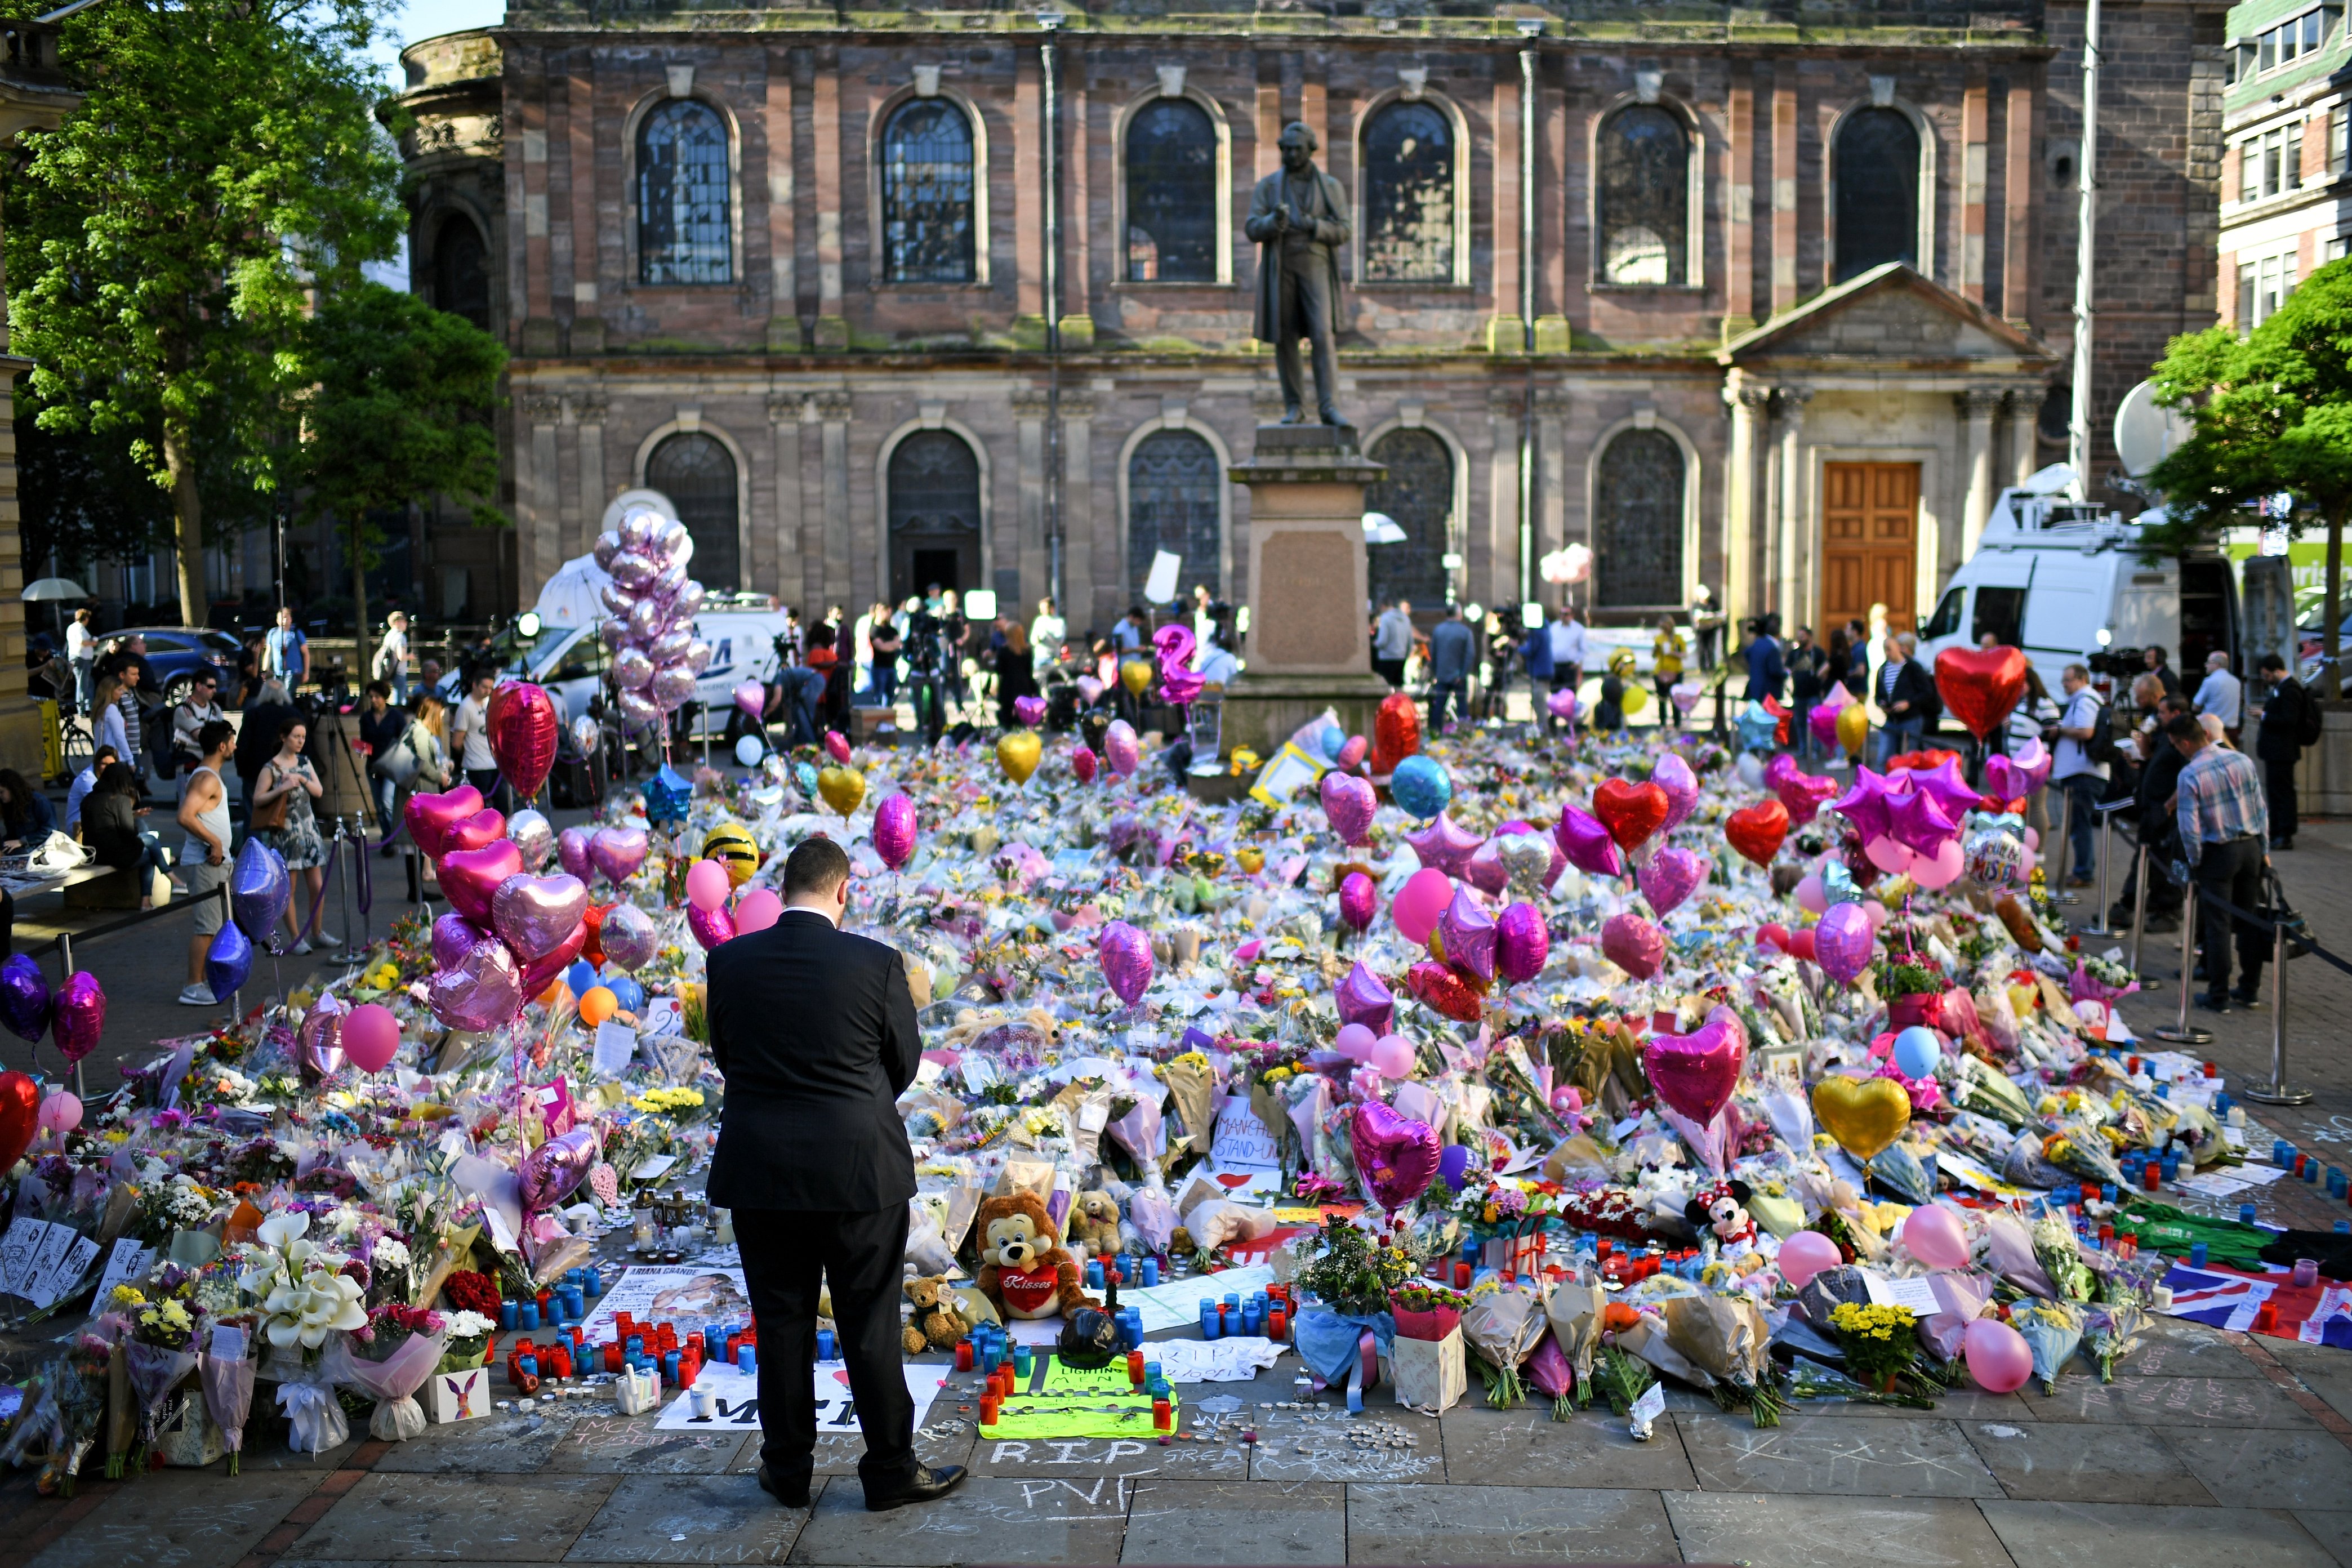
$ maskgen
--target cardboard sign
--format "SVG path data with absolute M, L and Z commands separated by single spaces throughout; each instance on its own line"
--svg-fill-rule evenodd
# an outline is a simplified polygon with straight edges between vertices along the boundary
M 705 1363 L 689 1391 L 667 1404 L 661 1411 L 655 1428 L 663 1431 L 757 1430 L 761 1423 L 757 1377 L 723 1363 Z M 820 1437 L 855 1436 L 860 1429 L 844 1362 L 817 1362 L 813 1369 L 816 1400 L 816 1429 Z M 939 1364 L 907 1363 L 902 1369 L 908 1392 L 914 1404 L 914 1426 L 922 1426 L 948 1368 Z M 710 1415 L 698 1415 L 698 1395 L 709 1392 Z
M 736 1267 L 630 1267 L 600 1301 L 582 1327 L 587 1342 L 599 1346 L 616 1339 L 617 1314 L 626 1310 L 639 1322 L 673 1323 L 681 1337 L 699 1333 L 706 1325 L 746 1322 L 752 1315 L 741 1268 Z

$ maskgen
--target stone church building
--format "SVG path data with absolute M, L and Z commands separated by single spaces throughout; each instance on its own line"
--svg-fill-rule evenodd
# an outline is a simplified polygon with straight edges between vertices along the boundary
M 1999 487 L 2063 455 L 2072 337 L 2084 9 L 2049 0 L 1773 0 L 1759 5 L 1362 0 L 1115 0 L 1084 10 L 510 0 L 505 26 L 426 40 L 405 51 L 415 288 L 502 336 L 513 356 L 506 444 L 522 595 L 592 542 L 609 500 L 640 484 L 669 494 L 696 536 L 700 577 L 819 612 L 952 583 L 1023 605 L 1058 589 L 1073 628 L 1107 627 L 1139 594 L 1156 551 L 1180 554 L 1181 584 L 1246 603 L 1247 491 L 1226 476 L 1280 408 L 1270 350 L 1249 338 L 1257 255 L 1241 226 L 1285 123 L 1308 124 L 1354 210 L 1343 269 L 1339 406 L 1387 474 L 1370 498 L 1409 537 L 1370 548 L 1373 591 L 1422 606 L 1556 598 L 1538 563 L 1578 542 L 1595 558 L 1577 599 L 1620 624 L 1687 607 L 1702 584 L 1735 615 L 1776 610 L 1791 625 L 1922 613 L 1981 528 Z M 2208 0 L 2110 1 L 2105 7 L 2094 413 L 2104 477 L 2114 405 L 2175 335 L 2214 321 L 2225 5 Z

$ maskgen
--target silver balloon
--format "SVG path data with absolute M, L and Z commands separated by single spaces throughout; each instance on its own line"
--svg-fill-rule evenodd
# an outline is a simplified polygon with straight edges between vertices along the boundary
M 654 703 L 665 713 L 674 711 L 694 698 L 697 689 L 696 672 L 683 665 L 667 665 L 656 668 L 651 689 Z
M 616 584 L 633 593 L 642 592 L 659 574 L 661 566 L 648 556 L 635 550 L 625 550 L 615 557 L 610 569 Z
M 682 662 L 686 658 L 694 637 L 690 627 L 673 626 L 655 638 L 645 651 L 656 666 Z
M 524 808 L 508 819 L 508 837 L 513 841 L 520 854 L 524 870 L 535 874 L 544 867 L 554 845 L 554 831 L 549 819 L 536 809 Z
M 670 602 L 671 616 L 690 618 L 698 613 L 705 601 L 706 594 L 702 584 L 690 579 L 682 584 Z
M 699 676 L 707 670 L 714 656 L 714 650 L 709 643 L 698 638 L 689 642 L 686 653 L 687 665 L 696 676 Z
M 625 692 L 642 691 L 651 684 L 655 675 L 655 663 L 644 649 L 632 646 L 623 647 L 615 654 L 613 663 L 613 674 L 617 686 Z
M 601 748 L 603 738 L 602 727 L 594 717 L 583 714 L 572 721 L 571 731 L 574 743 L 583 758 L 593 758 Z
M 627 614 L 628 629 L 632 639 L 641 643 L 649 643 L 659 635 L 666 621 L 663 605 L 651 598 L 639 601 Z
M 599 598 L 604 608 L 617 616 L 625 616 L 636 604 L 640 596 L 624 588 L 616 582 L 607 582 L 600 590 Z
M 658 511 L 649 507 L 638 506 L 625 510 L 617 531 L 625 550 L 642 550 L 655 540 L 668 521 Z
M 620 648 L 628 639 L 630 636 L 626 620 L 617 616 L 601 621 L 598 627 L 599 638 L 607 648 Z
M 688 580 L 688 565 L 682 561 L 674 561 L 662 567 L 652 582 L 648 591 L 667 603 L 671 601 Z
M 608 530 L 599 534 L 592 549 L 592 553 L 599 567 L 609 571 L 613 561 L 623 548 L 618 531 Z
M 634 728 L 641 729 L 657 722 L 663 710 L 643 691 L 625 689 L 618 694 L 616 705 L 625 721 Z
M 691 534 L 682 522 L 671 521 L 667 523 L 656 538 L 651 553 L 666 563 L 682 565 L 691 558 L 695 547 Z

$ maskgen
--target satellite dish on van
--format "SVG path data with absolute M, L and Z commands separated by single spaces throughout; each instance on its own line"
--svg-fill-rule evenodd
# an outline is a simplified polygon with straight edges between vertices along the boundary
M 2116 411 L 2114 434 L 2117 454 L 2127 474 L 2136 479 L 2144 477 L 2171 451 L 2186 441 L 2193 432 L 2192 422 L 2177 411 L 2158 406 L 2152 382 L 2144 379 L 2127 392 Z
M 604 513 L 601 526 L 604 531 L 615 530 L 626 511 L 638 507 L 650 507 L 670 521 L 678 521 L 675 504 L 662 492 L 646 487 L 625 489 L 609 503 Z
M 2070 465 L 2063 462 L 2050 465 L 2031 475 L 2021 488 L 2030 494 L 2038 497 L 2049 497 L 2070 490 L 2074 482 L 2074 472 Z

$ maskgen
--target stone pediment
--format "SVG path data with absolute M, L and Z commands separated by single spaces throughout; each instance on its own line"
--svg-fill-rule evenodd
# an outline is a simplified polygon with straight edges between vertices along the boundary
M 2009 364 L 2052 361 L 2051 350 L 2035 337 L 1900 263 L 1888 263 L 1864 273 L 1769 321 L 1727 344 L 1717 357 L 1726 365 L 1790 362 L 1899 363 L 1923 366 L 1991 362 Z

